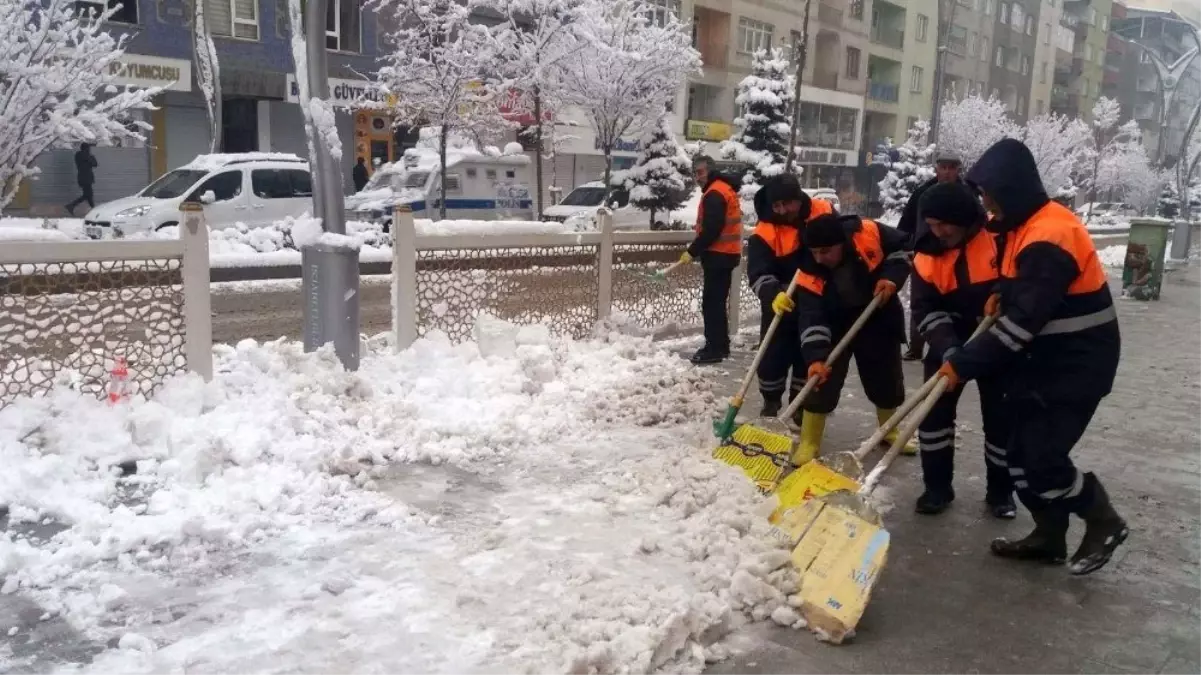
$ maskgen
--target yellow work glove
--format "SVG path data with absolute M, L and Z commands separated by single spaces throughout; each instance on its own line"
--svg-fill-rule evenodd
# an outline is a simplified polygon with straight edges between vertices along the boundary
M 794 310 L 796 306 L 795 301 L 785 292 L 781 292 L 776 295 L 771 304 L 773 312 L 777 315 L 782 315 Z
M 693 257 L 688 251 L 684 251 L 679 258 L 679 262 L 686 265 L 689 264 L 693 261 Z

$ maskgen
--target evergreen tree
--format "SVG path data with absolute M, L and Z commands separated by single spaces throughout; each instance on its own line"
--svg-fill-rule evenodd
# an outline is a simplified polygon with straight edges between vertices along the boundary
M 685 151 L 677 142 L 665 113 L 642 142 L 643 149 L 633 167 L 623 173 L 622 178 L 629 192 L 631 205 L 650 212 L 650 224 L 654 225 L 657 212 L 676 210 L 687 199 L 693 182 L 691 178 L 691 162 Z
M 1170 219 L 1176 218 L 1180 212 L 1180 201 L 1174 181 L 1169 179 L 1165 181 L 1158 200 L 1157 209 L 1157 216 Z
M 720 154 L 723 158 L 749 165 L 744 181 L 744 193 L 753 192 L 766 176 L 776 175 L 785 172 L 788 150 L 787 146 L 790 130 L 790 114 L 794 99 L 794 78 L 788 74 L 789 61 L 780 49 L 758 52 L 753 56 L 752 73 L 739 82 L 735 104 L 744 112 L 734 121 L 735 134 L 721 145 Z
M 886 212 L 901 212 L 915 190 L 935 175 L 933 164 L 935 146 L 928 143 L 929 121 L 919 119 L 909 131 L 907 141 L 900 146 L 887 148 L 890 153 L 895 150 L 896 159 L 891 162 L 888 173 L 879 184 L 882 204 Z

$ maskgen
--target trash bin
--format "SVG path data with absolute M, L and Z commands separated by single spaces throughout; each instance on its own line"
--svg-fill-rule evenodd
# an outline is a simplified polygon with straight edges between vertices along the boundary
M 1173 226 L 1171 221 L 1158 218 L 1131 219 L 1126 255 L 1123 266 L 1122 285 L 1124 295 L 1139 300 L 1158 300 L 1164 271 L 1164 262 L 1168 238 Z

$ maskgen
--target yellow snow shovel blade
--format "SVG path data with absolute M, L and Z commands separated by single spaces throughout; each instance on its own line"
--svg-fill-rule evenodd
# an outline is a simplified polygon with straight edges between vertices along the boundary
M 839 644 L 853 633 L 866 608 L 875 585 L 886 564 L 891 534 L 883 527 L 879 514 L 867 500 L 880 479 L 948 386 L 945 378 L 939 377 L 930 393 L 902 427 L 890 448 L 863 481 L 863 486 L 856 492 L 841 490 L 806 501 L 780 515 L 778 527 L 794 541 L 791 561 L 800 573 L 801 612 L 811 629 L 832 643 Z
M 787 468 L 791 466 L 790 461 L 793 445 L 791 434 L 776 433 L 748 424 L 743 424 L 734 431 L 733 435 L 714 451 L 713 456 L 729 465 L 739 467 L 764 492 L 769 492 L 774 489 Z
M 769 519 L 771 523 L 777 523 L 784 512 L 809 499 L 840 490 L 854 492 L 860 489 L 863 472 L 862 462 L 871 451 L 884 441 L 888 434 L 898 427 L 909 414 L 928 397 L 935 387 L 939 378 L 936 374 L 928 380 L 899 406 L 892 416 L 853 452 L 841 453 L 827 460 L 817 459 L 784 477 L 774 491 L 779 504 Z M 995 317 L 985 317 L 969 338 L 968 343 L 987 330 L 995 321 Z

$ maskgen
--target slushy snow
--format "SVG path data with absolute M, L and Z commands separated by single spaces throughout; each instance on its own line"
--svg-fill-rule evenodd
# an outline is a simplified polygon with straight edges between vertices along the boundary
M 750 618 L 796 625 L 787 595 L 797 582 L 785 549 L 766 523 L 767 504 L 741 472 L 712 460 L 708 423 L 717 405 L 706 376 L 647 339 L 624 335 L 610 322 L 584 343 L 553 339 L 543 326 L 517 326 L 481 315 L 472 342 L 454 346 L 436 334 L 395 355 L 386 336 L 367 340 L 359 372 L 344 372 L 329 349 L 305 355 L 299 343 L 284 341 L 215 347 L 216 377 L 208 384 L 193 376 L 174 377 L 150 399 L 112 406 L 63 385 L 44 398 L 20 399 L 0 412 L 0 490 L 14 524 L 0 536 L 2 592 L 25 595 L 108 649 L 82 670 L 90 672 L 362 672 L 646 672 L 695 672 L 727 653 L 719 640 Z M 51 520 L 71 526 L 42 543 L 23 536 L 21 524 Z M 137 473 L 122 478 L 115 466 L 137 459 Z

